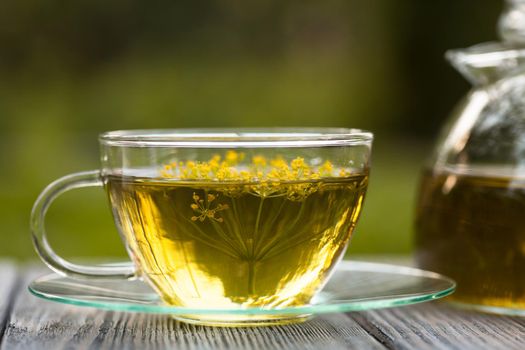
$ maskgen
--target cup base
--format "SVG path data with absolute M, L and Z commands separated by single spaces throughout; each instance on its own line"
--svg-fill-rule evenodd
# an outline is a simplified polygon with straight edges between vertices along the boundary
M 202 326 L 221 327 L 252 327 L 271 326 L 293 324 L 305 322 L 313 316 L 307 313 L 306 315 L 172 315 L 172 318 L 178 321 Z

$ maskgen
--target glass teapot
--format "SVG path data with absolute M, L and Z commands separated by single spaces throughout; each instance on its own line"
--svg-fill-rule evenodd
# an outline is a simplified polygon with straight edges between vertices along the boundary
M 448 275 L 458 281 L 458 288 L 452 299 L 456 302 L 492 311 L 525 315 L 525 0 L 509 0 L 499 23 L 499 34 L 502 42 L 485 43 L 466 49 L 449 51 L 446 56 L 453 66 L 473 84 L 473 88 L 455 109 L 439 140 L 429 165 L 425 170 L 421 184 L 416 215 L 416 260 L 419 266 Z

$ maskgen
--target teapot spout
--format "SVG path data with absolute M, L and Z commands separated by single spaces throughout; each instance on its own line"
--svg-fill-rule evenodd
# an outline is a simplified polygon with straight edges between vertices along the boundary
M 446 57 L 451 64 L 471 83 L 476 86 L 489 84 L 496 81 L 525 69 L 525 47 L 519 48 L 503 43 L 485 43 L 465 49 L 451 50 L 446 53 Z

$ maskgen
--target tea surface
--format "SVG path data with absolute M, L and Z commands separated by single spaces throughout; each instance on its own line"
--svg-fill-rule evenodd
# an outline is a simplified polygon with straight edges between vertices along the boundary
M 194 181 L 117 176 L 107 177 L 107 187 L 116 220 L 134 258 L 143 269 L 142 273 L 155 287 L 166 303 L 196 307 L 292 306 L 308 303 L 344 252 L 361 210 L 368 179 L 367 174 L 354 174 L 350 176 L 312 180 L 267 183 Z
M 417 261 L 422 268 L 432 270 L 449 276 L 458 282 L 457 291 L 450 297 L 458 301 L 495 306 L 525 308 L 525 179 L 486 176 L 482 172 L 467 174 L 452 172 L 445 172 L 434 174 L 427 172 L 423 179 L 417 211 L 416 236 Z

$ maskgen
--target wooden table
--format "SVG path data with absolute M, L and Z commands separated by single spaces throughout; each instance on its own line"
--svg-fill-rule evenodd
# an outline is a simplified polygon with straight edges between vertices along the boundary
M 445 303 L 433 302 L 397 308 L 364 312 L 331 314 L 319 316 L 303 324 L 275 327 L 243 328 L 220 328 L 196 326 L 180 323 L 166 316 L 106 311 L 65 305 L 42 300 L 31 295 L 27 290 L 27 283 L 38 274 L 42 274 L 42 268 L 17 266 L 9 262 L 0 262 L 0 305 L 1 349 L 107 349 L 111 348 L 142 349 L 324 349 L 525 349 L 525 318 L 490 315 L 454 309 Z

